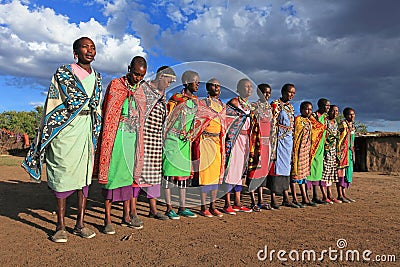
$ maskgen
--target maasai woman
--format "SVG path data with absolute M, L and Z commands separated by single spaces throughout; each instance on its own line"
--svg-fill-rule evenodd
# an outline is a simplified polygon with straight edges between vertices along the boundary
M 334 203 L 340 203 L 343 202 L 333 197 L 331 190 L 331 185 L 338 182 L 337 173 L 337 158 L 338 138 L 339 140 L 338 131 L 338 125 L 336 119 L 339 113 L 338 107 L 335 105 L 331 105 L 328 114 L 328 118 L 326 123 L 326 127 L 327 131 L 326 134 L 326 138 L 324 150 L 324 158 L 322 178 L 321 182 L 326 184 L 326 197 Z M 324 202 L 327 199 L 323 199 Z
M 266 179 L 269 171 L 270 155 L 270 143 L 271 121 L 272 117 L 271 108 L 268 102 L 271 95 L 271 87 L 267 84 L 259 84 L 257 92 L 259 99 L 256 103 L 252 103 L 254 110 L 252 113 L 252 124 L 253 122 L 252 131 L 252 135 L 250 141 L 250 152 L 248 164 L 248 171 L 246 181 L 249 189 L 253 211 L 259 212 L 261 208 L 270 209 L 270 204 L 264 204 L 263 197 L 263 189 L 266 185 Z M 258 199 L 257 204 L 255 198 L 255 191 L 258 190 Z
M 249 143 L 251 132 L 251 121 L 250 117 L 251 109 L 251 105 L 248 99 L 252 93 L 252 82 L 248 79 L 240 79 L 237 85 L 237 91 L 240 95 L 232 99 L 227 103 L 227 122 L 229 126 L 226 137 L 226 156 L 225 165 L 226 167 L 224 181 L 226 195 L 225 196 L 225 203 L 223 211 L 228 214 L 235 215 L 237 211 L 248 212 L 252 212 L 252 210 L 242 205 L 240 197 L 242 189 L 242 181 L 243 175 L 246 171 L 249 152 Z M 234 192 L 234 206 L 232 207 L 230 203 L 230 192 Z
M 199 101 L 199 105 L 196 114 L 194 126 L 195 131 L 199 131 L 199 136 L 193 144 L 192 151 L 192 155 L 196 155 L 198 169 L 194 171 L 198 172 L 198 178 L 201 191 L 201 210 L 200 214 L 206 217 L 214 217 L 212 216 L 222 217 L 223 215 L 215 206 L 216 197 L 217 197 L 218 186 L 222 181 L 224 170 L 225 148 L 226 116 L 226 107 L 219 98 L 221 92 L 220 88 L 220 84 L 217 79 L 213 78 L 206 83 L 206 89 L 208 93 L 208 97 Z M 207 193 L 210 193 L 210 206 L 208 210 L 206 208 Z
M 158 68 L 155 79 L 147 83 L 143 83 L 134 94 L 137 103 L 142 107 L 144 116 L 140 116 L 140 129 L 143 129 L 143 142 L 138 146 L 143 146 L 143 155 L 139 156 L 144 160 L 139 160 L 135 169 L 134 196 L 131 214 L 136 218 L 136 203 L 140 190 L 145 191 L 149 200 L 150 208 L 149 217 L 161 220 L 167 220 L 170 218 L 157 210 L 157 200 L 160 196 L 160 192 L 162 179 L 163 151 L 164 123 L 167 115 L 165 96 L 165 90 L 176 78 L 175 72 L 167 66 Z
M 313 194 L 312 201 L 318 204 L 322 204 L 333 203 L 326 198 L 326 187 L 325 183 L 321 183 L 323 167 L 324 157 L 324 151 L 325 139 L 326 131 L 324 131 L 316 152 L 315 156 L 312 162 L 310 175 L 307 178 L 307 189 L 313 189 Z M 330 101 L 324 98 L 319 99 L 317 104 L 319 109 L 311 115 L 316 119 L 311 123 L 316 123 L 319 128 L 319 123 L 325 126 L 326 125 L 327 115 L 330 105 Z M 323 201 L 317 197 L 317 192 L 319 186 L 322 192 L 323 198 L 327 201 Z
M 339 125 L 340 138 L 339 139 L 339 153 L 338 157 L 339 161 L 338 172 L 338 178 L 339 182 L 337 183 L 338 195 L 338 199 L 345 203 L 352 202 L 356 202 L 352 199 L 346 196 L 346 189 L 349 188 L 352 182 L 353 172 L 353 166 L 355 161 L 354 146 L 355 132 L 356 130 L 354 125 L 355 113 L 354 109 L 348 107 L 343 110 L 343 114 L 345 118 Z
M 171 219 L 178 219 L 182 216 L 186 217 L 197 218 L 196 214 L 186 208 L 186 189 L 191 178 L 192 174 L 191 151 L 191 131 L 193 127 L 194 116 L 197 109 L 197 97 L 193 94 L 198 91 L 200 80 L 198 73 L 190 70 L 182 73 L 182 83 L 184 87 L 181 93 L 175 93 L 169 100 L 167 104 L 168 113 L 164 145 L 163 158 L 163 174 L 166 179 L 164 180 L 165 198 L 167 206 L 166 215 Z M 180 204 L 177 215 L 172 208 L 170 187 L 176 184 L 179 188 Z
M 308 100 L 300 104 L 300 115 L 295 118 L 294 135 L 291 176 L 291 190 L 293 201 L 292 202 L 302 208 L 306 205 L 315 206 L 317 204 L 310 202 L 306 191 L 306 179 L 310 172 L 310 168 L 312 160 L 315 154 L 316 148 L 312 149 L 314 144 L 314 148 L 319 145 L 319 141 L 322 137 L 324 129 L 324 125 L 320 125 L 315 128 L 312 127 L 312 104 Z M 296 192 L 296 184 L 298 184 L 302 195 L 302 203 L 298 202 Z
M 272 123 L 271 146 L 271 165 L 269 174 L 267 178 L 267 186 L 271 191 L 271 207 L 275 209 L 279 209 L 276 199 L 276 193 L 283 193 L 283 205 L 295 208 L 299 207 L 297 205 L 289 201 L 288 192 L 290 182 L 291 160 L 293 145 L 294 110 L 293 106 L 289 103 L 294 97 L 296 90 L 293 84 L 284 84 L 281 90 L 281 97 L 271 103 L 273 119 Z
M 92 40 L 87 37 L 82 37 L 73 42 L 73 53 L 77 63 L 61 66 L 53 76 L 47 97 L 41 122 L 36 139 L 22 165 L 34 179 L 40 180 L 42 164 L 45 156 L 47 165 L 47 177 L 48 185 L 52 190 L 57 200 L 57 225 L 55 234 L 51 238 L 53 242 L 67 242 L 67 234 L 64 220 L 65 214 L 67 197 L 77 191 L 78 197 L 78 214 L 76 224 L 73 233 L 84 238 L 91 238 L 95 236 L 95 232 L 84 226 L 84 217 L 89 186 L 91 182 L 93 170 L 93 158 L 101 125 L 101 111 L 100 107 L 101 95 L 101 76 L 90 66 L 96 54 L 96 47 Z
M 147 65 L 144 58 L 137 56 L 132 59 L 131 63 L 128 67 L 128 72 L 125 76 L 112 80 L 108 86 L 103 105 L 103 126 L 100 147 L 100 156 L 98 180 L 103 186 L 102 192 L 105 199 L 105 222 L 104 233 L 109 234 L 114 234 L 115 230 L 111 222 L 111 210 L 112 202 L 123 201 L 123 216 L 121 224 L 127 226 L 139 229 L 143 228 L 143 223 L 136 218 L 131 219 L 130 214 L 130 204 L 133 197 L 133 174 L 135 166 L 135 161 L 139 120 L 139 110 L 133 95 L 143 78 L 146 72 Z

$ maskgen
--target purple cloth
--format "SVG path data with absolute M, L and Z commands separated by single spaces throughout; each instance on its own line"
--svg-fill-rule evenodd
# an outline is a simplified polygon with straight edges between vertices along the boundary
M 241 192 L 242 190 L 242 185 L 236 185 L 224 183 L 223 185 L 224 191 L 228 193 L 231 192 Z
M 338 183 L 341 187 L 345 188 L 349 188 L 351 184 L 352 183 L 347 182 L 345 178 L 346 177 L 338 177 Z
M 133 193 L 132 186 L 130 185 L 122 187 L 113 189 L 107 189 L 103 188 L 102 190 L 102 194 L 105 199 L 110 200 L 113 202 L 124 201 L 129 200 L 133 197 Z
M 313 186 L 317 186 L 321 185 L 320 182 L 322 181 L 308 181 L 308 179 L 306 185 L 308 190 L 312 189 Z
M 208 185 L 202 185 L 201 188 L 201 192 L 206 193 L 211 192 L 209 191 L 217 190 L 218 188 L 218 184 L 212 184 Z
M 160 193 L 160 188 L 161 188 L 160 184 L 155 184 L 155 185 L 143 187 L 133 187 L 133 197 L 137 199 L 141 190 L 147 193 L 147 198 L 159 198 L 161 194 Z
M 77 190 L 73 190 L 62 192 L 57 192 L 53 190 L 52 190 L 56 198 L 60 199 L 64 199 L 67 198 L 75 192 L 79 190 L 78 188 Z M 80 190 L 82 190 L 84 197 L 87 198 L 88 196 L 89 186 L 85 186 Z

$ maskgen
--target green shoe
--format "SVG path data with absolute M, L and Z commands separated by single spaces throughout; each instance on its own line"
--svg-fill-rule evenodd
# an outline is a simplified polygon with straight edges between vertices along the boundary
M 193 218 L 197 218 L 197 215 L 195 214 L 187 208 L 183 209 L 185 210 L 178 211 L 178 215 L 181 216 Z
M 169 217 L 169 219 L 175 220 L 179 220 L 180 218 L 181 217 L 177 214 L 176 213 L 174 210 L 171 210 L 165 213 L 165 215 Z

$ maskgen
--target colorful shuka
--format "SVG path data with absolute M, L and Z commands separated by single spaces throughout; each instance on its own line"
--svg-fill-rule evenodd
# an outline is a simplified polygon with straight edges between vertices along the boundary
M 338 139 L 339 139 L 338 132 L 338 125 L 335 119 L 333 122 L 335 123 L 331 123 L 330 120 L 327 120 L 326 128 L 327 128 L 325 144 L 324 149 L 324 159 L 323 168 L 322 181 L 326 183 L 338 182 L 337 167 L 338 163 L 337 159 Z
M 197 96 L 189 96 L 183 92 L 181 93 L 175 93 L 169 100 L 167 104 L 168 115 L 165 130 L 165 134 L 163 150 L 163 175 L 166 177 L 171 177 L 176 180 L 180 181 L 185 180 L 192 176 L 191 149 L 192 130 L 194 121 L 195 114 L 197 110 L 198 100 Z
M 240 97 L 237 97 L 230 100 L 227 104 L 226 116 L 228 128 L 225 141 L 226 150 L 224 182 L 230 185 L 242 185 L 242 177 L 246 170 L 250 146 L 251 124 L 250 114 L 251 112 L 251 105 Z
M 311 164 L 313 160 L 323 134 L 324 126 L 316 121 L 313 117 L 305 118 L 301 116 L 297 116 L 295 120 L 293 149 L 292 160 L 292 165 L 291 176 L 292 180 L 301 180 L 306 178 L 310 174 Z
M 291 158 L 293 146 L 294 111 L 293 106 L 288 102 L 284 102 L 280 99 L 272 101 L 271 105 L 273 118 L 272 123 L 271 146 L 271 164 L 269 174 L 267 180 L 267 186 L 273 193 L 281 193 L 284 191 L 289 189 L 291 166 Z
M 129 85 L 126 77 L 121 77 L 111 81 L 107 88 L 103 105 L 103 126 L 99 150 L 99 160 L 96 165 L 98 169 L 98 182 L 103 185 L 103 194 L 105 198 L 113 201 L 125 201 L 130 199 L 133 195 L 132 185 L 133 181 L 133 172 L 135 165 L 136 148 L 137 140 L 139 115 L 133 93 L 137 87 Z
M 312 163 L 311 167 L 310 174 L 307 178 L 308 184 L 309 186 L 314 185 L 319 185 L 322 178 L 323 167 L 324 157 L 324 153 L 325 139 L 326 131 L 324 130 L 322 134 L 322 137 L 319 142 Z M 312 114 L 313 121 L 312 119 L 311 121 L 313 124 L 313 129 L 318 128 L 322 125 L 325 127 L 327 118 L 327 113 L 321 114 L 318 111 Z
M 49 187 L 56 192 L 65 192 L 73 190 L 79 190 L 91 184 L 93 168 L 93 158 L 101 128 L 101 94 L 102 90 L 101 81 L 101 75 L 92 69 L 90 74 L 83 70 L 76 63 L 59 67 L 53 76 L 44 107 L 43 116 L 35 140 L 32 144 L 28 153 L 22 164 L 25 169 L 34 180 L 40 182 L 42 166 L 45 158 L 47 163 L 47 178 Z
M 258 187 L 265 181 L 269 171 L 270 161 L 270 146 L 271 124 L 272 117 L 271 108 L 268 102 L 256 101 L 258 102 L 252 103 L 253 108 L 252 115 L 252 134 L 250 140 L 250 149 L 247 174 L 249 191 Z
M 195 141 L 192 144 L 192 160 L 196 159 L 193 164 L 195 177 L 198 179 L 198 185 L 212 185 L 221 184 L 225 168 L 224 164 L 225 160 L 225 144 L 226 122 L 226 106 L 218 99 L 208 97 L 198 102 L 198 106 L 193 127 L 193 137 Z
M 355 160 L 354 145 L 355 133 L 355 129 L 354 125 L 350 125 L 346 120 L 342 120 L 339 125 L 339 132 L 340 134 L 338 148 L 339 146 L 338 153 L 338 158 L 339 162 L 338 171 L 339 182 L 342 187 L 348 188 L 352 182 L 353 172 L 353 168 Z

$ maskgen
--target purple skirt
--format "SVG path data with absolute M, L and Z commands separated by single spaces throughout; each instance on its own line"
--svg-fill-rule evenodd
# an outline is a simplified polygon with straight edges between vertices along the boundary
M 160 184 L 154 184 L 156 185 L 149 186 L 133 187 L 133 196 L 134 198 L 138 198 L 140 191 L 142 191 L 146 193 L 147 198 L 159 198 L 161 194 L 160 192 L 161 186 Z
M 345 188 L 349 188 L 351 184 L 352 183 L 347 182 L 345 178 L 346 177 L 338 177 L 338 183 L 341 187 Z
M 63 199 L 67 198 L 75 192 L 79 190 L 80 189 L 75 189 L 77 190 L 73 190 L 62 192 L 57 192 L 53 190 L 52 190 L 54 194 L 57 199 Z M 88 194 L 89 186 L 85 186 L 80 190 L 82 190 L 84 197 L 87 198 L 88 196 Z
M 217 190 L 218 188 L 218 184 L 212 184 L 208 185 L 202 185 L 201 188 L 201 192 L 206 193 L 211 192 L 209 191 Z
M 127 186 L 121 187 L 120 188 L 110 189 L 102 189 L 102 194 L 105 199 L 110 200 L 112 201 L 110 202 L 116 202 L 130 200 L 133 196 L 133 190 L 131 185 Z

